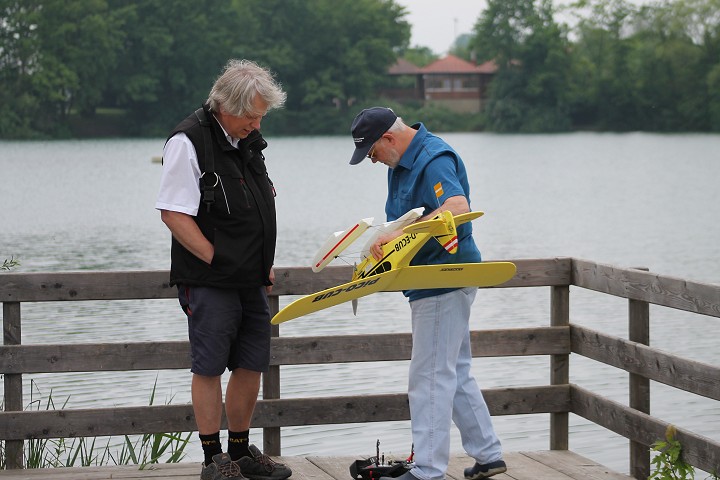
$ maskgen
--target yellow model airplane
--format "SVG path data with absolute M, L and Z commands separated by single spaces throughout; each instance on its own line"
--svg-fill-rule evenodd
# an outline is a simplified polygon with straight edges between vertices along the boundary
M 454 216 L 447 210 L 432 219 L 415 223 L 410 223 L 421 214 L 421 208 L 409 212 L 397 221 L 384 224 L 384 231 L 402 228 L 404 234 L 383 246 L 382 258 L 378 261 L 370 254 L 368 245 L 363 251 L 363 260 L 356 266 L 350 282 L 305 296 L 287 305 L 274 316 L 271 323 L 277 324 L 377 292 L 416 289 L 482 287 L 500 285 L 515 276 L 516 266 L 510 262 L 492 262 L 422 265 L 410 266 L 411 260 L 426 242 L 434 238 L 451 254 L 456 253 L 458 246 L 456 226 L 483 216 L 483 212 L 471 212 Z M 324 267 L 355 239 L 358 225 L 343 232 L 336 232 L 323 247 L 313 261 L 313 270 L 318 271 Z M 373 219 L 364 219 L 358 224 L 364 227 Z

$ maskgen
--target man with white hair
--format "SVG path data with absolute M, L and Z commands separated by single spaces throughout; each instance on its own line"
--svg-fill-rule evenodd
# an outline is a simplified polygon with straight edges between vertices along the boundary
M 206 103 L 174 128 L 164 146 L 161 185 L 155 206 L 172 234 L 170 284 L 177 286 L 179 302 L 187 317 L 191 353 L 192 405 L 204 454 L 201 480 L 239 479 L 264 480 L 283 480 L 291 475 L 290 469 L 274 461 L 249 442 L 250 423 L 258 395 L 261 376 L 269 367 L 271 330 L 267 295 L 274 280 L 273 266 L 276 240 L 275 190 L 266 169 L 263 151 L 267 145 L 259 131 L 262 119 L 269 110 L 283 106 L 286 95 L 268 70 L 248 60 L 231 60 L 214 83 Z M 226 368 L 231 371 L 225 394 L 225 411 L 228 428 L 228 450 L 224 454 L 220 441 L 223 396 L 221 378 Z

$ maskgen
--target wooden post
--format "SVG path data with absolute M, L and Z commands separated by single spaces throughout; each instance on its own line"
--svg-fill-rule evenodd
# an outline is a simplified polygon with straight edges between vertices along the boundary
M 551 289 L 551 326 L 569 326 L 569 286 L 553 286 Z M 569 450 L 569 412 L 563 412 L 561 413 L 552 413 L 550 419 L 550 450 Z M 569 354 L 551 355 L 551 385 L 567 385 L 569 382 Z
M 3 302 L 3 335 L 4 345 L 17 345 L 21 344 L 21 310 L 19 302 Z M 5 411 L 23 411 L 23 397 L 22 374 L 4 374 L 4 407 Z M 5 463 L 7 469 L 19 469 L 23 468 L 23 440 L 5 441 Z
M 629 340 L 638 343 L 649 346 L 649 302 L 629 299 Z M 646 414 L 650 414 L 650 383 L 649 379 L 641 375 L 629 373 L 629 406 Z M 630 474 L 637 479 L 647 479 L 650 474 L 650 451 L 649 446 L 630 440 Z
M 280 399 L 280 365 L 269 366 L 269 371 L 263 374 L 263 399 Z M 281 436 L 280 427 L 263 428 L 263 453 L 273 456 L 277 456 L 281 455 Z M 279 310 L 279 297 L 275 295 L 268 297 L 270 309 L 270 313 L 271 319 Z M 273 338 L 279 337 L 279 325 L 272 325 L 272 330 L 271 334 Z

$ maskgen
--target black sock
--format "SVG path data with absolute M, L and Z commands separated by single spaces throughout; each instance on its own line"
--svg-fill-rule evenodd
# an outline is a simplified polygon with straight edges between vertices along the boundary
M 219 432 L 214 434 L 206 435 L 199 434 L 200 439 L 204 454 L 204 465 L 207 466 L 212 462 L 212 457 L 217 454 L 222 453 L 222 450 L 220 440 L 220 436 Z
M 245 456 L 253 457 L 249 450 L 249 430 L 241 432 L 228 431 L 228 453 L 233 461 L 236 461 Z

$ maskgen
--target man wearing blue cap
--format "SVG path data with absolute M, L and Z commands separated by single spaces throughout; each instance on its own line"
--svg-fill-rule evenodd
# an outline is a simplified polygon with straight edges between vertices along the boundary
M 477 462 L 464 470 L 464 477 L 469 480 L 483 479 L 506 471 L 500 442 L 495 433 L 487 406 L 480 390 L 470 371 L 472 359 L 470 344 L 469 324 L 470 310 L 477 291 L 475 287 L 455 289 L 425 289 L 403 291 L 411 306 L 413 347 L 409 371 L 408 393 L 411 418 L 415 468 L 398 478 L 402 480 L 440 480 L 445 478 L 449 460 L 451 420 L 460 430 L 464 450 Z M 349 164 L 354 165 L 368 158 L 374 163 L 382 163 L 388 167 L 388 193 L 385 209 L 388 222 L 394 220 L 413 208 L 424 207 L 423 216 L 417 221 L 428 220 L 446 209 L 455 215 L 470 212 L 468 179 L 465 167 L 459 155 L 444 141 L 427 130 L 421 122 L 409 127 L 389 108 L 375 107 L 360 111 L 350 128 L 356 148 Z M 451 255 L 436 242 L 427 242 L 412 260 L 411 265 L 481 262 L 481 256 L 472 236 L 472 225 L 468 222 L 457 227 L 459 244 L 457 253 Z M 382 246 L 400 235 L 402 230 L 380 236 L 370 250 L 376 259 L 382 258 Z M 387 477 L 380 480 L 393 480 Z

